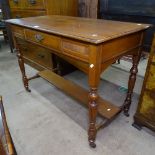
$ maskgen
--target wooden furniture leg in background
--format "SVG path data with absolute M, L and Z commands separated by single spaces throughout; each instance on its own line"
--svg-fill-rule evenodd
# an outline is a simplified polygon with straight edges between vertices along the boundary
M 129 116 L 129 110 L 132 100 L 131 102 L 134 87 L 135 85 L 136 80 L 136 76 L 138 72 L 138 65 L 141 55 L 142 52 L 141 47 L 138 52 L 136 53 L 138 54 L 133 55 L 132 60 L 133 60 L 132 62 L 133 64 L 131 69 L 130 72 L 131 73 L 129 78 L 128 87 L 127 97 L 126 98 L 123 106 L 124 114 L 127 116 Z

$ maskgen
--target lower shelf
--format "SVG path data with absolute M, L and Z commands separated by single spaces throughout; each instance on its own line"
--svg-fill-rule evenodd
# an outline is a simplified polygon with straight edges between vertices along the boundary
M 88 106 L 88 91 L 74 83 L 65 79 L 62 77 L 56 74 L 49 70 L 45 70 L 40 72 L 39 71 L 38 75 L 49 82 L 54 85 L 58 88 L 63 91 L 67 94 L 71 96 L 75 99 L 79 101 L 85 105 Z M 121 110 L 120 108 L 103 99 L 100 97 L 99 96 L 98 103 L 98 113 L 103 117 L 107 119 L 111 119 L 117 115 Z

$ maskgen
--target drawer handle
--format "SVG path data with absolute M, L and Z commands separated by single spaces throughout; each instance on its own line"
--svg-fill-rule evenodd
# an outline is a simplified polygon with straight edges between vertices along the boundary
M 28 0 L 30 4 L 33 4 L 31 5 L 36 4 L 36 0 Z
M 19 1 L 17 0 L 13 0 L 13 2 L 17 4 Z
M 45 56 L 41 54 L 38 54 L 38 57 L 41 58 L 45 58 Z
M 38 34 L 35 35 L 35 39 L 37 42 L 41 42 L 44 38 L 42 35 Z

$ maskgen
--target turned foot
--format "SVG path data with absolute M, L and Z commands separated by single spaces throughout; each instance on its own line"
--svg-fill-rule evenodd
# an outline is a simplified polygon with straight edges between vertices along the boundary
M 90 147 L 95 148 L 96 148 L 96 145 L 94 141 L 89 141 L 89 143 Z
M 124 115 L 128 117 L 130 116 L 129 113 L 129 108 L 125 107 L 124 106 L 123 112 L 124 110 Z
M 27 92 L 29 92 L 30 94 L 31 90 L 29 88 L 25 88 Z

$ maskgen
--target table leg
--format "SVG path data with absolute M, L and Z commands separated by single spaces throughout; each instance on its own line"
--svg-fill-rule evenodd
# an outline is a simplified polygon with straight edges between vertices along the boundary
M 89 145 L 94 148 L 96 147 L 95 141 L 96 137 L 97 130 L 96 125 L 97 110 L 98 106 L 97 99 L 98 101 L 97 89 L 100 82 L 101 67 L 102 61 L 102 46 L 90 46 L 90 59 L 89 70 L 89 74 L 88 78 L 90 90 L 89 95 L 89 122 L 88 137 Z
M 97 94 L 97 90 L 96 88 L 92 88 L 90 89 L 89 98 L 89 122 L 90 120 L 89 124 L 88 137 L 89 145 L 94 148 L 96 147 L 95 141 L 96 137 L 96 131 L 97 133 L 96 129 L 96 125 L 97 109 L 97 100 L 98 96 Z
M 124 114 L 127 116 L 129 116 L 129 113 L 128 113 L 132 100 L 131 101 L 132 97 L 133 91 L 135 85 L 137 72 L 138 72 L 138 65 L 141 55 L 141 50 L 139 50 L 139 52 L 135 55 L 133 55 L 132 60 L 133 60 L 133 64 L 131 69 L 130 72 L 131 73 L 129 78 L 128 87 L 127 97 L 126 98 L 123 106 Z
M 23 83 L 26 90 L 26 91 L 31 92 L 31 90 L 29 88 L 28 79 L 26 75 L 25 69 L 24 62 L 22 54 L 19 49 L 16 49 L 17 53 L 18 61 L 20 69 L 21 70 Z

